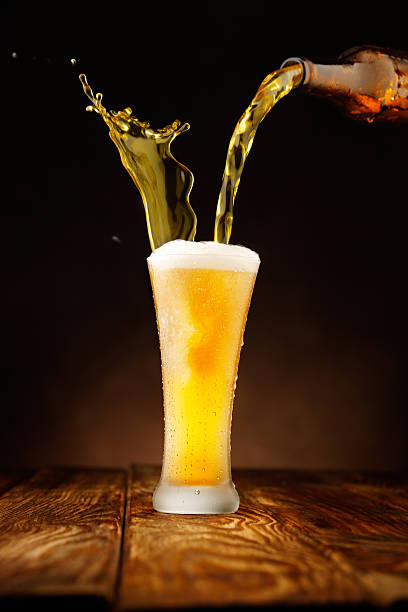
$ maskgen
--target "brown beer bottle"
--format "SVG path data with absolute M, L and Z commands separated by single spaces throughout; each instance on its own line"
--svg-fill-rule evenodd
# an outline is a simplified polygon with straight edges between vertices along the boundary
M 347 115 L 352 118 L 369 122 L 378 121 L 408 121 L 408 52 L 395 51 L 367 45 L 353 48 L 341 54 L 335 64 L 320 64 L 298 57 L 292 57 L 285 60 L 281 67 L 300 63 L 303 68 L 303 79 L 299 85 L 305 92 L 324 97 L 330 97 L 340 108 Z

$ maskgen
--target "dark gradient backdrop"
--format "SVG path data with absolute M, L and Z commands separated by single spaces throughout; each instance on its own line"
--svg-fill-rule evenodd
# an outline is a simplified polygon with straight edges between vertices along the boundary
M 130 105 L 139 117 L 159 128 L 178 118 L 192 127 L 173 144 L 174 155 L 193 170 L 196 181 L 190 198 L 198 216 L 198 239 L 212 239 L 215 208 L 228 142 L 236 123 L 264 76 L 293 54 L 316 60 L 334 57 L 353 45 L 369 43 L 408 50 L 405 22 L 394 15 L 337 5 L 322 13 L 309 4 L 302 9 L 270 2 L 211 3 L 131 3 L 87 6 L 32 3 L 3 4 L 3 37 L 6 42 L 3 93 L 2 147 L 9 161 L 3 180 L 4 194 L 11 183 L 14 196 L 2 198 L 2 343 L 3 387 L 0 435 L 1 466 L 55 464 L 119 465 L 161 461 L 163 423 L 159 348 L 146 263 L 149 247 L 141 201 L 100 118 L 85 112 L 87 102 L 69 59 L 76 56 L 95 90 L 104 92 L 106 106 L 117 109 Z M 408 125 L 364 125 L 343 117 L 330 103 L 295 92 L 280 102 L 260 127 L 245 168 L 237 198 L 231 243 L 243 243 L 259 252 L 262 262 L 250 313 L 240 367 L 233 423 L 233 465 L 238 466 L 357 468 L 407 468 L 406 355 L 406 230 Z

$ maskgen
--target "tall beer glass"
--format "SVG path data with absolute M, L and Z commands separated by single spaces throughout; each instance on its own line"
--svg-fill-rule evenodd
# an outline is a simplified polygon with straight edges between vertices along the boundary
M 217 243 L 175 240 L 155 250 L 147 260 L 153 289 L 160 342 L 165 418 L 164 451 L 161 477 L 153 496 L 153 506 L 157 511 L 186 514 L 211 514 L 236 512 L 239 505 L 239 498 L 231 477 L 230 446 L 231 421 L 239 358 L 248 310 L 260 260 L 256 253 L 244 247 Z

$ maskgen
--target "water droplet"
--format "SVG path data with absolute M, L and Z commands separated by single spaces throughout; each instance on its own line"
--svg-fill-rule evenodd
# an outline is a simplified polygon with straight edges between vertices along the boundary
M 212 415 L 213 413 L 213 416 L 216 416 L 216 411 L 213 411 Z
M 195 489 L 195 494 L 198 495 L 200 494 L 200 490 L 199 489 Z

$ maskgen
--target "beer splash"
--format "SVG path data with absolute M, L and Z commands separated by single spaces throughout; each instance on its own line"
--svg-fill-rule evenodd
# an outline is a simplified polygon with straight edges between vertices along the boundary
M 258 126 L 277 102 L 301 82 L 303 75 L 303 68 L 299 64 L 274 71 L 263 80 L 252 101 L 240 119 L 235 128 L 229 144 L 225 167 L 217 205 L 214 233 L 214 241 L 228 244 L 230 239 L 233 219 L 233 208 L 236 195 L 245 162 L 252 145 Z
M 148 233 L 152 251 L 165 243 L 175 239 L 194 240 L 196 228 L 196 217 L 189 200 L 194 178 L 190 170 L 174 158 L 170 151 L 170 144 L 177 135 L 189 129 L 189 123 L 182 124 L 177 120 L 162 129 L 152 130 L 148 122 L 139 121 L 132 113 L 131 107 L 118 112 L 106 110 L 102 103 L 102 93 L 94 95 L 85 75 L 80 73 L 79 77 L 85 93 L 92 102 L 86 110 L 97 112 L 109 127 L 109 134 L 119 151 L 122 162 L 141 194 L 145 210 Z M 303 77 L 303 68 L 299 63 L 273 71 L 263 80 L 254 97 L 237 124 L 230 141 L 217 206 L 213 241 L 228 244 L 231 236 L 234 204 L 245 162 L 253 143 L 256 132 L 261 122 L 277 102 L 301 82 Z
M 85 93 L 92 103 L 86 110 L 98 113 L 109 127 L 109 134 L 119 151 L 122 162 L 141 194 L 145 210 L 148 233 L 152 251 L 169 241 L 177 239 L 194 240 L 196 228 L 196 217 L 189 200 L 194 178 L 192 172 L 185 166 L 175 159 L 170 150 L 171 143 L 179 134 L 189 129 L 189 123 L 180 124 L 178 120 L 158 130 L 153 130 L 148 122 L 137 119 L 132 113 L 132 109 L 128 107 L 121 111 L 108 111 L 102 104 L 102 93 L 94 95 L 85 75 L 80 73 L 79 77 Z

